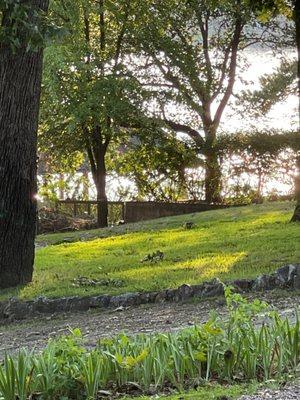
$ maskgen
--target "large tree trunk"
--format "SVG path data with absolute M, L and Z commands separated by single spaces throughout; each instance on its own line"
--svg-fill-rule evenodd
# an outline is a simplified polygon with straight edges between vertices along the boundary
M 219 161 L 217 152 L 214 147 L 216 140 L 216 128 L 209 124 L 205 130 L 206 147 L 205 156 L 205 201 L 208 203 L 217 203 L 221 202 L 221 169 Z
M 217 154 L 214 152 L 209 152 L 211 153 L 206 155 L 205 174 L 205 201 L 208 203 L 221 203 L 221 171 L 219 163 Z
M 294 2 L 295 6 L 294 11 L 294 15 L 296 30 L 297 53 L 298 53 L 298 89 L 299 111 L 299 116 L 300 114 L 300 0 L 295 0 Z M 295 194 L 297 203 L 296 206 L 291 222 L 293 222 L 300 221 L 300 155 L 298 155 L 297 162 L 297 175 L 295 181 Z
M 2 43 L 0 47 L 0 288 L 11 287 L 29 282 L 32 278 L 34 258 L 34 243 L 36 231 L 36 227 L 37 157 L 36 151 L 37 143 L 37 132 L 40 94 L 42 74 L 42 49 L 35 51 L 26 51 L 26 42 L 13 52 L 9 45 Z M 48 0 L 37 0 L 29 2 L 23 2 L 47 11 Z M 2 20 L 5 27 L 10 25 L 9 10 Z M 19 40 L 24 42 L 21 31 Z M 33 16 L 29 12 L 29 23 Z
M 97 192 L 97 199 L 98 203 L 97 210 L 97 224 L 99 228 L 106 227 L 108 226 L 108 204 L 106 192 L 106 174 L 105 155 L 105 151 L 101 149 L 98 154 L 97 167 L 95 183 Z

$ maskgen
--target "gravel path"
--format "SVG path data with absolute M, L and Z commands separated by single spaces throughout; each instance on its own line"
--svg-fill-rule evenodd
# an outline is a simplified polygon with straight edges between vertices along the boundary
M 100 337 L 112 336 L 120 332 L 125 332 L 130 334 L 174 331 L 187 326 L 207 321 L 210 312 L 214 310 L 225 317 L 226 313 L 223 299 L 185 303 L 171 303 L 148 305 L 124 309 L 120 308 L 115 310 L 95 310 L 70 314 L 62 314 L 50 316 L 42 316 L 29 320 L 18 321 L 5 325 L 0 326 L 0 359 L 6 351 L 13 352 L 23 347 L 31 349 L 40 349 L 45 346 L 49 339 L 68 333 L 71 328 L 80 328 L 85 339 L 86 345 L 90 347 L 95 345 Z M 279 311 L 281 315 L 286 316 L 291 320 L 295 320 L 295 309 L 300 310 L 300 293 L 292 295 L 291 293 L 282 297 L 273 293 L 259 295 L 261 299 L 266 301 Z
M 300 384 L 295 384 L 297 385 L 290 385 L 284 388 L 277 390 L 269 390 L 271 389 L 260 390 L 256 395 L 248 396 L 243 396 L 239 399 L 242 400 L 299 400 L 300 398 Z

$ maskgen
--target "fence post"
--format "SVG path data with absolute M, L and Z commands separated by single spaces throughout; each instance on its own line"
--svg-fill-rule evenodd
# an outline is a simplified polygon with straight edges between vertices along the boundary
M 127 219 L 126 210 L 127 202 L 125 202 L 127 201 L 123 202 L 122 207 L 122 217 L 125 223 L 127 223 Z
M 121 219 L 125 222 L 126 222 L 125 219 L 125 202 L 122 202 L 121 207 L 122 205 Z

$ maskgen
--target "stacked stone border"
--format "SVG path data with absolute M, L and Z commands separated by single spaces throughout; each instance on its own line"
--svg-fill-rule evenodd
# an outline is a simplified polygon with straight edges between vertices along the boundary
M 30 301 L 23 301 L 13 298 L 4 302 L 0 302 L 0 322 L 24 319 L 41 315 L 50 315 L 58 313 L 74 312 L 79 311 L 86 311 L 90 309 L 101 309 L 136 306 L 146 304 L 168 302 L 179 302 L 194 298 L 206 299 L 224 295 L 224 285 L 218 278 L 198 285 L 189 285 L 185 284 L 176 289 L 169 289 L 153 292 L 128 293 L 116 296 L 102 295 L 79 297 L 78 296 L 49 299 L 44 297 L 40 297 Z M 236 280 L 227 284 L 233 286 L 235 290 L 242 292 L 255 292 L 272 290 L 277 289 L 300 290 L 300 264 L 289 264 L 281 267 L 271 274 L 267 275 L 262 275 L 254 279 L 246 279 Z

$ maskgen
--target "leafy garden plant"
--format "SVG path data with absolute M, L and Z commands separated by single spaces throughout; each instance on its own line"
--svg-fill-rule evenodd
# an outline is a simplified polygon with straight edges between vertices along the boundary
M 257 381 L 261 382 L 295 375 L 299 372 L 300 358 L 300 325 L 298 317 L 293 325 L 286 319 L 282 319 L 275 311 L 269 311 L 267 304 L 256 300 L 249 302 L 239 294 L 233 293 L 228 286 L 225 290 L 228 312 L 227 321 L 217 315 L 212 315 L 208 322 L 200 326 L 184 329 L 176 333 L 130 336 L 122 334 L 112 338 L 101 339 L 94 350 L 87 350 L 84 346 L 82 335 L 79 330 L 71 331 L 70 335 L 51 341 L 41 354 L 35 354 L 22 351 L 15 357 L 7 355 L 0 366 L 0 399 L 5 400 L 27 399 L 33 397 L 39 399 L 97 399 L 102 391 L 117 392 L 127 392 L 133 385 L 141 394 L 154 390 L 158 392 L 170 388 L 180 391 L 203 384 L 208 381 L 218 381 L 227 383 Z

